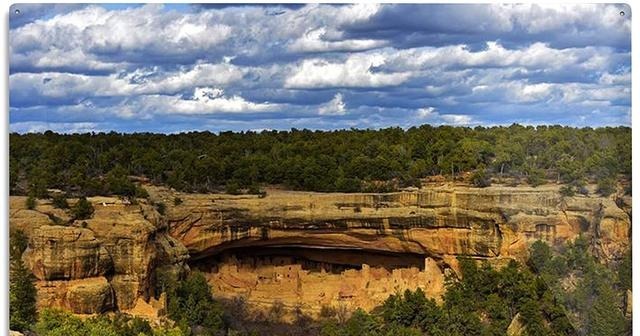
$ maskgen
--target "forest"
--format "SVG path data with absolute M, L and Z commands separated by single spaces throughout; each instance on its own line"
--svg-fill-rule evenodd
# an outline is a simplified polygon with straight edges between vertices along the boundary
M 114 133 L 57 134 L 52 132 L 23 134 L 10 133 L 10 194 L 46 197 L 46 190 L 51 188 L 63 190 L 69 195 L 84 196 L 111 194 L 133 197 L 143 192 L 130 180 L 134 177 L 188 192 L 260 193 L 264 185 L 276 185 L 295 190 L 334 192 L 385 192 L 411 186 L 419 187 L 423 177 L 438 176 L 450 180 L 459 180 L 466 175 L 474 186 L 485 187 L 504 178 L 514 185 L 525 184 L 536 186 L 548 181 L 564 183 L 566 193 L 582 192 L 586 183 L 598 183 L 599 193 L 606 194 L 613 193 L 616 179 L 622 174 L 629 176 L 631 172 L 631 131 L 630 127 L 578 128 L 559 126 L 525 126 L 514 124 L 510 126 L 482 127 L 421 126 L 403 129 L 311 131 L 305 130 L 249 132 L 196 132 L 173 134 L 134 133 L 130 134 Z

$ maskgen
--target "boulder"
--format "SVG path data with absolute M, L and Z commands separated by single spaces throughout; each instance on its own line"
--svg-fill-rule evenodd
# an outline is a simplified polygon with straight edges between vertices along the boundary
M 90 314 L 101 313 L 113 308 L 113 296 L 112 289 L 106 278 L 102 277 L 90 278 L 75 281 L 68 286 L 66 297 L 66 307 L 73 312 L 79 314 Z

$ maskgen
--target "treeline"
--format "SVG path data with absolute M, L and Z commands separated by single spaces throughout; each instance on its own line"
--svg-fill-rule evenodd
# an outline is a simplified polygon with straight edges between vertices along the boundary
M 60 135 L 49 131 L 42 134 L 10 134 L 10 188 L 12 193 L 44 196 L 48 187 L 88 196 L 98 194 L 114 194 L 133 196 L 140 192 L 130 181 L 129 176 L 147 177 L 153 183 L 167 185 L 181 191 L 200 192 L 225 191 L 235 193 L 247 190 L 258 192 L 263 184 L 280 184 L 296 190 L 356 192 L 361 191 L 388 191 L 399 187 L 419 186 L 421 177 L 437 175 L 456 178 L 467 172 L 473 172 L 472 182 L 478 186 L 486 186 L 495 178 L 511 177 L 514 184 L 527 183 L 535 186 L 549 180 L 568 184 L 576 192 L 588 181 L 602 183 L 604 193 L 611 192 L 612 183 L 619 174 L 631 174 L 631 129 L 627 127 L 603 128 L 575 128 L 559 126 L 523 126 L 515 124 L 508 127 L 475 128 L 425 125 L 408 129 L 317 131 L 304 130 L 224 133 L 197 132 L 169 135 L 145 133 L 128 134 L 108 133 Z

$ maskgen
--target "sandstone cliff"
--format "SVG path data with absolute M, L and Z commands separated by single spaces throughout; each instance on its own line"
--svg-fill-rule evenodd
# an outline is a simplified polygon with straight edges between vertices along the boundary
M 524 260 L 529 244 L 540 239 L 558 247 L 581 234 L 591 238 L 593 249 L 605 262 L 618 260 L 629 246 L 630 216 L 616 202 L 615 195 L 609 198 L 594 196 L 561 197 L 557 186 L 508 188 L 504 187 L 476 188 L 443 186 L 386 194 L 352 194 L 300 192 L 268 190 L 265 198 L 247 195 L 202 195 L 178 193 L 161 187 L 148 187 L 153 200 L 167 204 L 167 218 L 170 234 L 186 246 L 192 257 L 191 262 L 210 274 L 211 284 L 219 296 L 243 295 L 255 304 L 266 305 L 277 299 L 293 307 L 301 305 L 316 311 L 323 305 L 344 305 L 371 308 L 395 291 L 420 287 L 437 299 L 444 291 L 443 279 L 447 273 L 458 273 L 456 257 L 462 255 L 487 260 L 498 265 L 512 258 Z M 265 254 L 264 249 L 276 256 L 292 252 L 281 252 L 287 248 L 305 249 L 305 255 L 287 259 L 269 259 L 264 256 L 247 256 L 245 252 Z M 394 253 L 405 258 L 422 258 L 420 263 L 381 262 L 377 265 L 369 264 Z M 345 270 L 329 272 L 326 264 L 346 265 Z M 349 251 L 363 251 L 374 256 L 368 259 L 355 256 Z M 302 260 L 307 267 L 298 267 Z M 174 205 L 175 197 L 182 200 Z
M 38 307 L 55 306 L 64 307 L 76 313 L 85 314 L 97 313 L 113 309 L 125 310 L 133 308 L 138 298 L 148 299 L 155 294 L 154 278 L 158 269 L 172 269 L 176 274 L 187 268 L 188 250 L 168 234 L 166 223 L 153 208 L 143 200 L 133 206 L 116 198 L 98 197 L 90 199 L 96 211 L 91 219 L 72 221 L 64 211 L 53 208 L 48 200 L 39 200 L 35 210 L 25 209 L 25 197 L 10 197 L 10 228 L 23 230 L 29 238 L 29 245 L 22 258 L 37 278 Z
M 145 310 L 151 297 L 157 294 L 156 277 L 160 274 L 178 276 L 190 265 L 206 272 L 218 297 L 245 296 L 252 305 L 267 307 L 277 299 L 287 306 L 317 313 L 322 306 L 339 306 L 371 308 L 396 291 L 421 287 L 430 297 L 439 298 L 443 291 L 446 276 L 458 274 L 456 256 L 465 255 L 499 264 L 512 258 L 525 259 L 529 243 L 541 239 L 557 247 L 581 234 L 591 239 L 593 249 L 604 262 L 616 261 L 630 245 L 630 199 L 613 196 L 609 198 L 590 196 L 561 197 L 557 186 L 477 189 L 458 186 L 427 187 L 420 190 L 385 194 L 353 194 L 298 192 L 269 189 L 265 198 L 246 195 L 184 194 L 162 187 L 146 186 L 151 198 L 134 205 L 109 197 L 90 198 L 96 210 L 92 219 L 73 222 L 66 213 L 41 199 L 35 210 L 25 209 L 25 197 L 10 197 L 10 224 L 12 229 L 23 229 L 31 239 L 23 258 L 38 279 L 38 305 L 43 306 L 61 306 L 78 313 L 94 313 L 112 309 L 139 311 Z M 166 215 L 160 215 L 152 203 L 166 204 Z

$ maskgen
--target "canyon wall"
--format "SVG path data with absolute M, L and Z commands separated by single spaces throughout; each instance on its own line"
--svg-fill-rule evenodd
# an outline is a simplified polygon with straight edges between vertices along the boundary
M 124 311 L 134 309 L 140 298 L 147 302 L 156 294 L 155 279 L 157 269 L 167 269 L 179 274 L 187 270 L 188 251 L 183 245 L 168 234 L 166 222 L 144 199 L 135 204 L 110 197 L 89 198 L 95 209 L 95 213 L 91 219 L 73 221 L 65 211 L 53 208 L 49 200 L 39 200 L 36 208 L 32 210 L 25 208 L 25 197 L 11 196 L 10 201 L 10 228 L 23 230 L 29 238 L 29 244 L 23 255 L 24 262 L 37 279 L 36 286 L 38 290 L 37 307 L 62 307 L 79 314 L 93 314 L 115 309 Z
M 341 306 L 371 308 L 379 304 L 390 294 L 407 289 L 421 288 L 431 297 L 439 299 L 444 290 L 444 279 L 448 276 L 459 276 L 456 257 L 463 256 L 487 260 L 495 265 L 501 265 L 512 259 L 523 261 L 526 257 L 528 246 L 536 240 L 542 240 L 557 248 L 581 234 L 590 239 L 595 253 L 605 262 L 618 261 L 629 246 L 630 217 L 621 204 L 631 204 L 628 198 L 589 196 L 561 197 L 556 185 L 535 188 L 523 187 L 492 187 L 483 189 L 463 187 L 433 187 L 412 191 L 383 194 L 354 194 L 297 192 L 272 189 L 264 197 L 245 195 L 200 195 L 177 193 L 164 188 L 149 188 L 152 199 L 168 204 L 167 217 L 170 234 L 188 248 L 192 264 L 206 272 L 217 295 L 225 297 L 244 296 L 251 304 L 265 306 L 281 300 L 286 306 L 302 308 L 308 312 L 316 312 L 323 306 Z M 345 260 L 353 250 L 377 256 L 399 254 L 422 258 L 418 265 L 370 264 L 371 259 Z M 246 256 L 236 259 L 235 252 L 271 248 L 276 256 L 282 257 L 278 250 L 292 247 L 307 251 L 306 257 L 265 262 L 262 256 Z M 343 265 L 343 272 L 327 272 L 321 267 L 302 268 L 299 264 L 313 261 L 314 256 L 326 264 Z
M 385 194 L 354 194 L 302 192 L 268 189 L 266 196 L 180 193 L 163 187 L 145 186 L 151 197 L 133 204 L 111 197 L 89 198 L 96 210 L 92 219 L 72 221 L 64 211 L 52 207 L 49 201 L 39 200 L 36 210 L 25 209 L 25 197 L 10 197 L 10 224 L 12 229 L 22 229 L 29 237 L 29 245 L 22 258 L 37 278 L 38 306 L 61 306 L 78 313 L 88 314 L 114 309 L 137 312 L 148 306 L 160 309 L 156 279 L 161 275 L 181 276 L 190 266 L 204 271 L 217 297 L 244 296 L 252 306 L 267 308 L 277 300 L 290 308 L 299 308 L 316 315 L 323 306 L 372 309 L 390 294 L 407 289 L 421 288 L 431 297 L 438 299 L 443 292 L 446 277 L 459 276 L 456 257 L 467 256 L 500 265 L 512 259 L 525 260 L 529 244 L 539 239 L 558 247 L 580 235 L 590 238 L 594 252 L 605 262 L 617 261 L 630 245 L 630 197 L 561 196 L 556 185 L 537 187 L 492 187 L 481 189 L 458 186 L 427 187 L 418 190 Z M 165 203 L 165 213 L 161 215 L 156 209 L 159 202 Z

